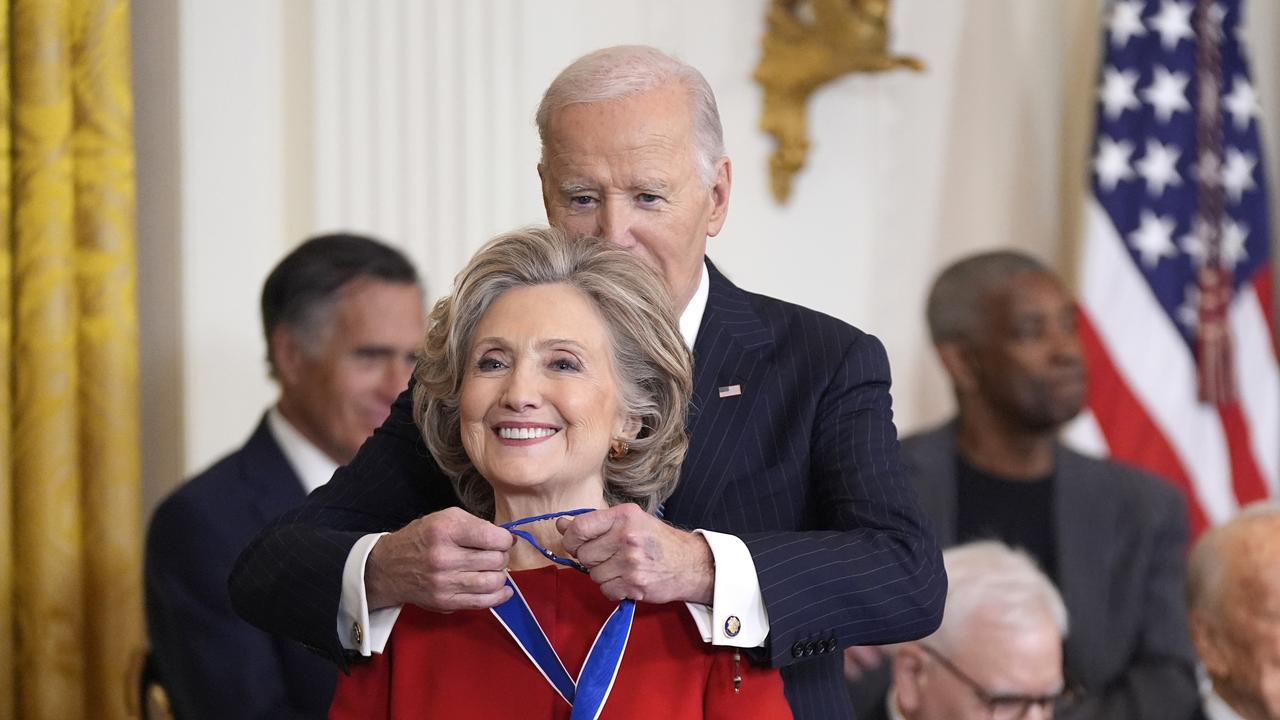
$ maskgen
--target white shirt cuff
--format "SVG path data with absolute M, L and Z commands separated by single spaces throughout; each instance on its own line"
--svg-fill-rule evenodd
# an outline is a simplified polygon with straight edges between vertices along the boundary
M 395 606 L 369 611 L 364 580 L 367 558 L 376 543 L 385 533 L 365 535 L 354 544 L 344 565 L 341 595 L 337 620 L 337 633 L 344 647 L 366 656 L 383 652 L 392 630 L 403 606 Z
M 753 559 L 744 542 L 736 536 L 704 530 L 694 530 L 696 534 L 702 535 L 710 547 L 715 563 L 713 602 L 711 607 L 696 603 L 686 603 L 704 641 L 716 645 L 747 648 L 763 646 L 769 632 L 769 622 Z

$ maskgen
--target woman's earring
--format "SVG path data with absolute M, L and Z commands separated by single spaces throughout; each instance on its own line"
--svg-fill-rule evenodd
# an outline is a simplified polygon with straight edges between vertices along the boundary
M 630 446 L 629 441 L 622 439 L 614 439 L 611 443 L 609 453 L 609 457 L 616 460 L 626 456 L 629 451 Z

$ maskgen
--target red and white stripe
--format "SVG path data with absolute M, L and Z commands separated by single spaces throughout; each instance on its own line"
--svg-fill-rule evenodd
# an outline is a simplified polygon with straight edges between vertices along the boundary
M 1183 488 L 1188 496 L 1193 533 L 1230 518 L 1243 504 L 1265 497 L 1280 497 L 1280 365 L 1268 311 L 1271 288 L 1269 271 L 1262 270 L 1233 298 L 1230 316 L 1239 402 L 1221 408 L 1198 401 L 1196 367 L 1192 351 L 1152 293 L 1103 208 L 1091 197 L 1087 201 L 1084 248 L 1080 270 L 1080 323 L 1082 340 L 1090 367 L 1089 411 L 1067 428 L 1065 442 L 1086 453 L 1109 456 L 1145 468 Z

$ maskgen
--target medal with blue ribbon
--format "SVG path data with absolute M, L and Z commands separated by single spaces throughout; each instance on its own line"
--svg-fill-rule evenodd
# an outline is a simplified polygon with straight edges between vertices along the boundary
M 555 691 L 572 707 L 570 720 L 596 720 L 602 711 L 615 682 L 631 629 L 635 608 L 634 600 L 624 599 L 607 619 L 597 635 L 576 681 L 569 674 L 509 573 L 505 583 L 513 589 L 513 596 L 506 602 L 490 610 Z M 574 516 L 593 511 L 589 509 L 577 509 L 516 520 L 501 526 L 527 542 L 553 562 L 587 572 L 586 568 L 575 560 L 558 556 L 538 543 L 529 532 L 517 529 L 521 525 L 567 516 Z

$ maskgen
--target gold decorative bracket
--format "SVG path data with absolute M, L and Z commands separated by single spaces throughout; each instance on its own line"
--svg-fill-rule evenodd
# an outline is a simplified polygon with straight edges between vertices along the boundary
M 805 164 L 809 147 L 806 112 L 808 98 L 819 87 L 846 74 L 856 72 L 883 72 L 901 68 L 922 71 L 924 63 L 915 57 L 890 55 L 887 21 L 889 0 L 772 0 L 766 18 L 767 30 L 762 42 L 764 54 L 752 77 L 764 87 L 764 106 L 760 127 L 775 138 L 777 145 L 770 159 L 771 189 L 776 200 L 783 204 L 789 197 L 794 176 Z

